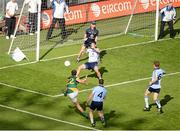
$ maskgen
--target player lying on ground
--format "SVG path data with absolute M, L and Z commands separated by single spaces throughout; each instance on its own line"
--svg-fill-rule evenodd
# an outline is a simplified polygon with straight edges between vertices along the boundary
M 153 99 L 155 103 L 156 103 L 158 108 L 158 112 L 163 113 L 161 104 L 159 100 L 158 101 L 159 92 L 160 94 L 161 83 L 161 79 L 165 73 L 161 68 L 160 70 L 160 62 L 158 61 L 154 61 L 154 65 L 153 63 L 154 70 L 152 74 L 152 79 L 149 83 L 149 85 L 148 90 L 147 88 L 144 95 L 145 105 L 144 111 L 150 111 L 149 102 L 149 98 L 150 94 L 154 93 L 153 94 Z
M 86 63 L 79 66 L 77 70 L 77 75 L 75 76 L 79 77 L 79 75 L 81 71 L 81 70 L 86 69 L 90 69 L 88 70 L 93 69 L 96 73 L 98 78 L 101 79 L 102 79 L 101 74 L 98 68 L 99 56 L 100 52 L 99 48 L 97 48 L 95 44 L 92 43 L 91 46 L 92 47 L 87 49 L 88 57 L 88 62 L 86 62 Z
M 77 85 L 78 83 L 87 84 L 87 77 L 84 79 L 80 79 L 76 77 L 77 70 L 76 72 L 76 70 L 72 70 L 71 72 L 71 76 L 68 78 L 66 91 L 65 91 L 64 95 L 69 97 L 78 110 L 81 112 L 84 117 L 88 118 L 88 116 L 81 106 L 80 105 L 77 99 L 78 94 L 78 90 Z
M 96 23 L 97 22 L 93 21 L 88 29 L 86 29 L 86 32 L 84 36 L 84 43 L 81 48 L 79 54 L 77 58 L 77 62 L 81 61 L 80 60 L 81 55 L 86 51 L 84 50 L 90 47 L 92 43 L 95 44 L 97 43 L 97 37 L 99 33 L 99 32 L 96 28 Z
M 86 105 L 92 100 L 90 107 L 89 112 L 90 121 L 92 126 L 95 127 L 95 123 L 96 124 L 94 120 L 93 115 L 94 110 L 96 110 L 97 108 L 98 114 L 99 116 L 104 127 L 105 125 L 106 127 L 106 122 L 104 117 L 103 108 L 103 102 L 106 96 L 107 92 L 107 91 L 103 85 L 104 83 L 103 79 L 100 79 L 99 81 L 99 85 L 93 88 L 93 91 L 90 93 L 86 102 Z

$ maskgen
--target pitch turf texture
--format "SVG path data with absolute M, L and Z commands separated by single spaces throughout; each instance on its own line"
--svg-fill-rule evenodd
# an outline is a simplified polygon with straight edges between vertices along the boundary
M 180 23 L 176 22 L 175 27 L 177 34 L 175 39 L 168 39 L 169 35 L 166 36 L 163 41 L 153 42 L 149 42 L 149 38 L 140 36 L 124 35 L 101 40 L 97 43 L 100 49 L 104 49 L 101 53 L 101 57 L 102 61 L 99 66 L 102 74 L 105 81 L 105 85 L 108 85 L 108 94 L 104 104 L 105 117 L 108 124 L 106 128 L 102 127 L 101 122 L 95 114 L 96 124 L 95 129 L 106 130 L 112 130 L 143 129 L 149 130 L 156 129 L 180 129 L 180 111 L 180 89 L 179 91 L 180 83 L 180 41 L 178 32 L 180 28 Z M 63 58 L 57 58 L 58 57 L 74 54 L 77 54 L 80 48 L 79 44 L 64 46 L 47 51 L 41 51 L 42 61 L 30 64 L 18 66 L 13 66 L 19 64 L 14 62 L 7 54 L 9 42 L 2 37 L 0 39 L 0 94 L 0 129 L 17 129 L 34 129 L 43 130 L 47 129 L 52 130 L 84 130 L 91 129 L 90 122 L 79 114 L 67 97 L 62 96 L 62 90 L 65 89 L 66 80 L 72 69 L 76 69 L 79 65 L 87 61 L 87 56 L 84 56 L 79 64 L 76 63 L 76 56 L 72 56 Z M 167 74 L 162 81 L 162 89 L 159 98 L 163 107 L 164 113 L 158 115 L 156 107 L 152 105 L 151 112 L 143 112 L 142 110 L 144 106 L 144 92 L 147 87 L 153 68 L 151 63 L 155 60 L 159 60 L 161 63 L 161 67 L 165 70 Z M 89 93 L 91 88 L 97 85 L 97 78 L 93 71 L 82 71 L 81 76 L 88 75 L 88 85 L 78 85 L 79 90 L 85 90 L 79 93 L 78 99 L 81 104 L 85 101 Z M 65 60 L 71 60 L 71 67 L 65 67 L 64 63 Z M 26 61 L 22 61 L 21 63 L 29 63 Z M 155 103 L 151 99 L 151 104 Z M 51 60 L 52 58 L 56 58 L 55 60 Z M 88 112 L 88 108 L 86 108 L 86 112 Z

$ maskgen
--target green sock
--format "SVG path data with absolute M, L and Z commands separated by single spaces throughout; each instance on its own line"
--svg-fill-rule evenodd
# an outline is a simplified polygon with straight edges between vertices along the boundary
M 88 117 L 88 115 L 85 111 L 83 113 L 82 111 L 82 115 L 85 117 Z

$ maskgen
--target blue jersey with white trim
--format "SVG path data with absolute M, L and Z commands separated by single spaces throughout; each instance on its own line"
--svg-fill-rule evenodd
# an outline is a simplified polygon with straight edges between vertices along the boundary
M 96 86 L 95 88 L 94 86 L 93 93 L 93 99 L 92 100 L 96 102 L 103 102 L 105 97 L 107 93 L 107 91 L 104 87 L 100 86 Z
M 151 86 L 153 89 L 157 89 L 161 88 L 161 80 L 162 78 L 165 73 L 165 71 L 159 68 L 158 68 L 154 69 L 154 70 L 152 74 L 152 81 L 156 80 L 157 78 L 158 80 L 156 82 L 151 85 Z

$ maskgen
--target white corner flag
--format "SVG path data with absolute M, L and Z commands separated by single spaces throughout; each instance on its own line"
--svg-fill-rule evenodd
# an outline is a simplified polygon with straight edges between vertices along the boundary
M 21 50 L 17 47 L 13 52 L 12 54 L 12 58 L 17 62 L 19 62 L 23 60 L 25 58 L 27 58 Z

